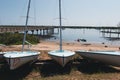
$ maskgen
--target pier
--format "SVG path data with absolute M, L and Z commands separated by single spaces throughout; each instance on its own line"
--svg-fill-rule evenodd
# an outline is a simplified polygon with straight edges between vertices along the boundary
M 103 38 L 105 38 L 109 40 L 116 40 L 120 39 L 120 29 L 101 29 L 102 34 Z
M 103 37 L 112 38 L 112 34 L 116 34 L 119 39 L 120 31 L 120 27 L 112 26 L 62 26 L 62 28 L 66 28 L 79 29 L 97 29 L 101 31 L 103 36 Z M 59 28 L 59 26 L 52 26 L 48 25 L 48 26 L 43 25 L 45 26 L 41 25 L 28 25 L 27 30 L 27 31 L 31 31 L 32 34 L 36 34 L 35 33 L 38 35 L 50 35 L 54 34 L 54 30 L 55 28 Z M 25 27 L 25 25 L 0 25 L 0 33 L 10 32 L 14 33 L 19 32 L 23 32 Z M 59 33 L 59 30 L 58 31 Z
M 52 35 L 54 32 L 54 27 L 50 26 L 37 26 L 33 25 L 35 26 L 28 25 L 27 30 L 28 31 L 26 32 L 31 31 L 33 35 L 35 31 L 37 34 L 38 35 Z M 23 32 L 25 28 L 25 26 L 23 25 L 0 25 L 0 33 L 10 32 L 15 33 Z

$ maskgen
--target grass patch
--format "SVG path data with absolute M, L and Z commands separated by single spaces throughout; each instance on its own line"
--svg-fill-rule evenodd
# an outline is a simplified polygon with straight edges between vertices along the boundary
M 0 44 L 10 45 L 14 45 L 15 43 L 15 45 L 22 44 L 23 40 L 23 36 L 25 35 L 18 33 L 1 33 L 0 36 Z M 33 44 L 35 44 L 39 43 L 39 39 L 37 37 L 33 35 L 27 34 L 26 39 L 27 41 Z

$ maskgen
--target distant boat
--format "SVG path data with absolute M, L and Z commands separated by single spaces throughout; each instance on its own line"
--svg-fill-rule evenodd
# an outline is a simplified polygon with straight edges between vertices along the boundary
M 9 65 L 11 71 L 12 70 L 13 70 L 21 66 L 26 63 L 31 61 L 36 60 L 40 53 L 41 52 L 29 51 L 24 51 L 24 46 L 25 42 L 29 44 L 26 40 L 26 35 L 27 27 L 29 12 L 31 0 L 29 0 L 27 13 L 26 20 L 25 28 L 24 33 L 23 43 L 22 47 L 22 51 L 17 51 L 5 52 L 4 56 L 6 59 Z
M 64 67 L 72 58 L 75 54 L 75 52 L 70 51 L 62 50 L 62 26 L 61 13 L 61 0 L 59 0 L 59 22 L 60 26 L 59 24 L 60 32 L 60 49 L 59 50 L 55 50 L 48 52 L 48 55 L 50 55 L 52 59 L 53 59 L 57 62 L 62 66 Z
M 116 66 L 120 66 L 120 52 L 118 51 L 91 51 L 83 50 L 79 50 L 75 52 L 77 53 L 82 57 L 86 59 L 91 60 L 97 61 L 107 64 Z

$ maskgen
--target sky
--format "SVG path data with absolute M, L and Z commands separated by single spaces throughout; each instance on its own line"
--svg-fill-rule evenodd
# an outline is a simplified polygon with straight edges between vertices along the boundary
M 117 25 L 120 21 L 120 0 L 62 0 L 62 25 L 69 26 L 117 26 Z M 31 5 L 29 19 L 29 25 L 58 25 L 59 23 L 58 5 L 59 0 L 32 0 Z M 0 25 L 24 25 L 25 23 L 26 12 L 27 10 L 28 0 L 0 0 Z

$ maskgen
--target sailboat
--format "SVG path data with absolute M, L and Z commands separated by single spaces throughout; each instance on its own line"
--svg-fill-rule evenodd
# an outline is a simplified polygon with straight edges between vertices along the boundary
M 78 50 L 75 52 L 85 59 L 88 59 L 89 60 L 101 62 L 105 64 L 116 66 L 120 66 L 120 51 L 116 51 L 102 50 L 93 50 L 89 51 L 85 50 Z
M 61 13 L 61 0 L 59 0 L 59 22 L 60 36 L 60 49 L 59 50 L 55 50 L 48 52 L 48 55 L 62 66 L 64 67 L 72 58 L 75 54 L 75 52 L 64 50 L 62 50 L 62 26 Z
M 4 56 L 7 61 L 9 65 L 10 70 L 12 70 L 16 69 L 21 66 L 31 61 L 36 60 L 40 53 L 41 52 L 33 51 L 24 51 L 24 47 L 26 40 L 26 33 L 27 29 L 28 19 L 30 8 L 30 6 L 31 0 L 29 0 L 28 5 L 27 14 L 26 18 L 26 22 L 25 26 L 24 35 L 22 49 L 21 51 L 15 51 L 5 52 Z

